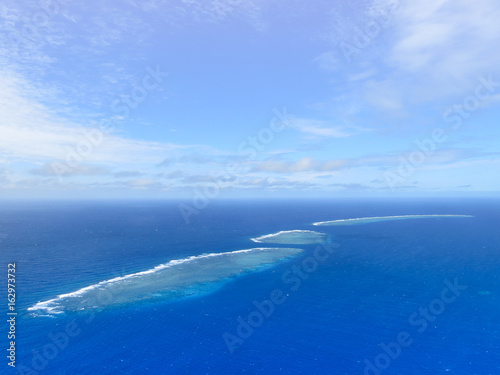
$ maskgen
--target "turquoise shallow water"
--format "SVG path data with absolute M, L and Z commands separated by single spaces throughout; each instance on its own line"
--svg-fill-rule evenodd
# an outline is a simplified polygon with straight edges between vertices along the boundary
M 74 312 L 124 306 L 139 302 L 166 301 L 210 292 L 225 282 L 229 282 L 233 278 L 254 271 L 259 271 L 273 265 L 278 262 L 300 254 L 303 250 L 294 248 L 253 248 L 228 252 L 204 254 L 181 259 L 176 259 L 147 270 L 113 278 L 96 283 L 69 293 L 62 294 L 52 299 L 40 302 L 28 308 L 33 317 L 45 316 L 50 317 L 67 312 Z
M 386 365 L 381 374 L 500 374 L 498 315 L 500 311 L 498 273 L 500 264 L 498 223 L 500 201 L 450 199 L 415 201 L 349 201 L 215 202 L 186 226 L 175 202 L 66 203 L 6 204 L 0 210 L 1 264 L 16 261 L 18 282 L 17 361 L 19 373 L 31 374 L 362 374 Z M 300 248 L 304 251 L 254 269 L 252 260 L 235 268 L 234 262 L 220 262 L 216 270 L 230 270 L 215 284 L 199 282 L 208 278 L 202 267 L 188 267 L 185 273 L 177 272 L 176 286 L 193 286 L 180 298 L 162 295 L 163 286 L 158 285 L 153 298 L 137 299 L 125 304 L 106 304 L 104 297 L 96 309 L 67 311 L 49 316 L 35 316 L 28 309 L 36 304 L 104 281 L 146 271 L 168 262 L 206 254 L 216 254 L 256 248 L 251 238 L 295 229 L 323 231 L 330 239 L 328 250 L 315 243 L 296 245 L 282 243 L 262 246 L 277 248 Z M 441 218 L 374 222 L 367 225 L 317 227 L 313 222 L 379 216 L 444 214 L 474 215 L 470 218 Z M 3 325 L 1 334 L 3 347 L 8 347 Z M 14 373 L 2 363 L 2 373 Z M 448 285 L 458 285 L 455 295 Z M 235 270 L 242 270 L 235 278 L 231 276 Z M 121 290 L 130 293 L 125 282 Z
M 291 244 L 299 245 L 302 244 L 314 244 L 319 243 L 330 242 L 330 238 L 327 234 L 320 232 L 308 230 L 288 230 L 286 231 L 281 231 L 274 233 L 264 235 L 250 239 L 253 241 L 259 243 Z

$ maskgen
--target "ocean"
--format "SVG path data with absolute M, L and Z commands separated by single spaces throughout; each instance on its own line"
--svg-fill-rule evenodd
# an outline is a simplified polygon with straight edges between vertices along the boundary
M 370 374 L 422 375 L 427 374 L 500 374 L 500 287 L 499 283 L 500 257 L 500 199 L 355 199 L 339 200 L 239 200 L 213 201 L 186 223 L 176 201 L 89 201 L 3 202 L 0 208 L 0 256 L 5 278 L 0 293 L 3 318 L 0 330 L 3 353 L 0 373 L 29 375 L 124 374 Z M 8 365 L 10 351 L 7 278 L 9 263 L 15 263 L 15 368 Z M 470 215 L 363 221 L 352 225 L 312 225 L 319 222 L 347 219 L 408 215 Z

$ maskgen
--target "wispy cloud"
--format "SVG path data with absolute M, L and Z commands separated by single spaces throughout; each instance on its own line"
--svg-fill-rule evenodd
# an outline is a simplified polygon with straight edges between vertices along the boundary
M 168 154 L 175 150 L 193 147 L 188 145 L 178 145 L 146 141 L 122 137 L 116 132 L 107 133 L 100 129 L 89 125 L 76 123 L 60 116 L 53 110 L 39 101 L 40 92 L 24 80 L 0 73 L 0 132 L 2 136 L 0 140 L 0 158 L 38 162 L 57 160 L 64 160 L 83 142 L 87 145 L 92 145 L 92 140 L 102 136 L 102 141 L 90 151 L 83 162 L 99 163 L 109 165 L 126 163 L 131 164 L 144 163 L 157 164 Z
M 500 43 L 500 8 L 495 0 L 484 0 L 479 6 L 466 0 L 426 0 L 414 2 L 374 0 L 361 4 L 356 12 L 344 10 L 336 4 L 332 6 L 333 27 L 325 31 L 335 47 L 317 57 L 316 61 L 321 68 L 329 70 L 336 75 L 333 81 L 335 85 L 344 80 L 337 75 L 345 74 L 350 84 L 345 86 L 339 97 L 355 93 L 352 100 L 359 104 L 360 94 L 365 108 L 400 117 L 411 114 L 423 105 L 446 103 L 474 89 L 478 76 L 497 73 L 500 77 L 500 50 L 494 47 Z M 377 17 L 381 10 L 391 8 L 390 3 L 401 3 L 397 11 L 392 14 L 386 26 Z M 356 51 L 350 63 L 345 62 L 340 44 L 348 41 Z M 370 35 L 365 29 L 372 22 L 379 23 L 380 29 L 376 35 Z
M 261 14 L 262 1 L 254 0 L 216 0 L 212 1 L 192 0 L 176 0 L 172 1 L 156 0 L 143 1 L 129 0 L 128 3 L 139 10 L 153 15 L 158 12 L 166 10 L 163 21 L 168 20 L 168 24 L 175 27 L 182 27 L 194 23 L 192 22 L 215 24 L 222 23 L 228 19 L 235 18 L 247 22 L 257 30 L 264 30 L 266 26 Z
M 328 51 L 323 53 L 316 57 L 313 61 L 318 64 L 318 67 L 325 70 L 330 71 L 334 71 L 338 69 L 341 63 L 340 59 L 337 54 L 331 51 Z
M 284 173 L 295 174 L 300 173 L 337 171 L 345 169 L 360 168 L 389 168 L 399 166 L 415 150 L 407 150 L 399 152 L 394 152 L 383 154 L 375 154 L 362 156 L 358 158 L 354 158 L 323 160 L 316 160 L 311 157 L 302 158 L 296 161 L 283 160 L 274 158 L 255 163 L 252 172 L 261 172 Z M 425 164 L 428 168 L 450 164 L 469 159 L 479 158 L 488 160 L 492 157 L 498 156 L 498 153 L 485 152 L 473 149 L 448 148 L 435 151 L 425 159 Z
M 130 170 L 128 171 L 120 171 L 113 173 L 113 176 L 117 178 L 123 178 L 138 177 L 144 175 L 144 172 L 138 171 L 134 171 Z
M 269 160 L 258 163 L 252 170 L 256 172 L 292 173 L 303 172 L 333 171 L 344 168 L 348 165 L 348 161 L 344 160 L 316 161 L 311 157 L 306 157 L 294 162 L 278 160 Z
M 494 186 L 486 171 L 496 166 L 498 156 L 492 151 L 497 136 L 495 107 L 500 103 L 499 91 L 489 90 L 491 95 L 476 105 L 472 96 L 481 75 L 500 83 L 500 8 L 495 0 L 485 0 L 478 4 L 463 0 L 404 2 L 400 0 L 366 0 L 350 2 L 313 1 L 308 8 L 299 2 L 252 0 L 131 0 L 94 3 L 58 1 L 44 25 L 33 25 L 33 15 L 43 10 L 45 2 L 5 0 L 0 11 L 0 71 L 0 186 L 15 189 L 118 189 L 183 191 L 213 183 L 236 164 L 239 172 L 231 172 L 229 189 L 260 189 L 359 190 L 383 187 L 383 172 L 398 167 L 416 151 L 410 145 L 416 137 L 430 137 L 429 129 L 444 127 L 443 110 L 457 103 L 478 107 L 464 114 L 475 128 L 462 126 L 426 158 L 412 183 L 400 188 L 458 186 L 468 186 L 460 171 L 478 172 L 485 186 Z M 296 115 L 287 118 L 286 130 L 267 139 L 263 113 L 284 104 Z M 158 65 L 165 70 L 165 84 L 143 94 L 145 68 Z M 61 175 L 54 168 L 54 162 L 66 164 L 78 148 L 83 149 L 92 147 Z M 339 44 L 347 41 L 358 50 L 347 63 Z M 132 102 L 127 111 L 117 111 L 116 103 Z M 252 156 L 241 151 L 240 143 L 249 145 Z M 402 4 L 397 11 L 387 14 L 398 3 Z M 133 98 L 147 99 L 140 106 Z
M 287 126 L 315 139 L 322 138 L 343 138 L 352 136 L 368 130 L 360 127 L 341 125 L 331 124 L 330 122 L 313 119 L 292 117 L 287 121 Z
M 64 177 L 77 176 L 92 176 L 107 175 L 111 173 L 108 168 L 100 166 L 88 165 L 78 165 L 70 171 L 62 176 Z M 50 164 L 45 164 L 38 168 L 31 169 L 30 173 L 34 175 L 45 176 L 58 176 Z
M 437 1 L 425 0 L 417 3 L 407 2 L 401 7 L 401 11 L 394 20 L 396 28 L 396 38 L 391 48 L 387 52 L 387 67 L 393 70 L 391 78 L 386 81 L 386 88 L 411 95 L 406 99 L 419 103 L 445 99 L 455 95 L 461 95 L 472 87 L 480 74 L 490 74 L 498 70 L 500 63 L 500 50 L 491 47 L 499 43 L 500 27 L 498 20 L 500 16 L 500 9 L 496 1 L 486 0 L 479 6 L 465 0 L 452 1 L 448 0 Z M 412 84 L 413 89 L 408 92 L 405 88 Z M 376 91 L 380 87 L 374 87 Z

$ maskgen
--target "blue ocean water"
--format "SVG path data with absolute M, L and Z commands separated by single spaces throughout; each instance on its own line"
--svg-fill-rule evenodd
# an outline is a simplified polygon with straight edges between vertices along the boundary
M 8 262 L 16 262 L 17 309 L 16 342 L 16 370 L 8 367 L 6 355 L 0 365 L 1 374 L 420 374 L 500 374 L 500 327 L 499 242 L 500 199 L 447 199 L 391 200 L 229 201 L 213 202 L 186 224 L 179 212 L 178 202 L 29 202 L 3 203 L 0 211 L 1 264 L 6 276 Z M 285 245 L 281 244 L 268 246 L 301 248 L 304 252 L 262 268 L 224 279 L 214 287 L 211 283 L 196 285 L 201 293 L 181 298 L 136 299 L 127 304 L 43 316 L 27 309 L 38 303 L 111 279 L 149 270 L 161 264 L 207 253 L 213 254 L 260 247 L 249 239 L 285 230 L 315 230 L 328 234 L 331 240 L 319 259 L 318 244 Z M 370 223 L 365 225 L 321 227 L 312 226 L 312 222 L 373 216 L 463 214 L 473 218 L 437 218 Z M 5 321 L 0 327 L 2 349 L 8 349 L 7 326 Z M 4 318 L 7 304 L 6 288 L 2 288 L 0 294 Z M 200 274 L 207 271 L 200 265 Z

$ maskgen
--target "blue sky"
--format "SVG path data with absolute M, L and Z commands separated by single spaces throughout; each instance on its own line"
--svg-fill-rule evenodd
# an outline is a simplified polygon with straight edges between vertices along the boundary
M 208 197 L 314 197 L 494 194 L 499 192 L 500 48 L 500 4 L 495 1 L 440 0 L 412 2 L 393 0 L 352 1 L 176 0 L 81 2 L 60 1 L 4 1 L 0 7 L 0 190 L 4 198 L 29 197 L 173 198 Z

